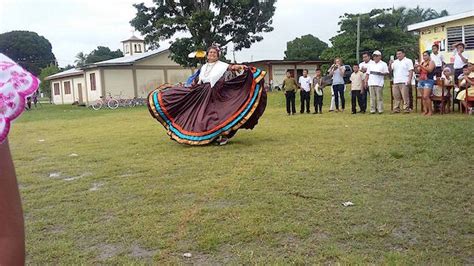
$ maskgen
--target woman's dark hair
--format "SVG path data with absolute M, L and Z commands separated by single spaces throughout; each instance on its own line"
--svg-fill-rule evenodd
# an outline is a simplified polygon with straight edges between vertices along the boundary
M 213 49 L 214 50 L 217 52 L 217 56 L 220 57 L 220 48 L 216 46 L 211 46 L 207 49 L 207 53 L 208 55 L 209 51 Z
M 427 50 L 422 53 L 425 54 L 426 53 L 429 57 L 431 54 L 431 52 Z

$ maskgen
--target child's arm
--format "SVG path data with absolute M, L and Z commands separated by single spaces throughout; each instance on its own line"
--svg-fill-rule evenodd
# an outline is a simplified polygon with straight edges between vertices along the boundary
M 2 144 L 0 144 L 0 265 L 23 265 L 25 261 L 24 230 L 24 223 L 18 186 L 9 148 L 7 140 Z

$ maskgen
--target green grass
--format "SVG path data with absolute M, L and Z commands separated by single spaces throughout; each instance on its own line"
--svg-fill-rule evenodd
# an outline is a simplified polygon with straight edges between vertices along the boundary
M 261 264 L 313 263 L 390 264 L 474 264 L 473 184 L 474 172 L 474 119 L 470 116 L 455 114 L 426 118 L 418 114 L 402 115 L 352 115 L 348 112 L 336 114 L 286 116 L 283 94 L 271 92 L 267 109 L 255 130 L 239 132 L 227 146 L 188 147 L 170 141 L 161 125 L 152 119 L 145 108 L 94 111 L 73 106 L 46 106 L 26 113 L 13 125 L 10 141 L 22 193 L 26 221 L 28 264 L 128 264 L 132 263 Z M 354 201 L 354 207 L 342 207 L 341 202 Z M 328 107 L 329 94 L 325 96 L 324 112 Z M 182 257 L 187 252 L 193 253 L 191 258 Z M 50 173 L 59 173 L 59 177 L 50 177 Z M 69 157 L 73 152 L 80 156 Z

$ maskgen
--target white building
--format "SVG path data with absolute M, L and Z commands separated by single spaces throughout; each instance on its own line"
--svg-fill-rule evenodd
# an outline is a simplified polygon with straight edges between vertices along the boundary
M 170 59 L 170 51 L 166 49 L 147 51 L 144 41 L 134 36 L 122 42 L 123 46 L 124 57 L 109 60 L 95 63 L 86 66 L 80 69 L 73 69 L 61 72 L 47 77 L 46 79 L 51 81 L 52 100 L 54 104 L 70 104 L 77 102 L 80 104 L 91 104 L 101 97 L 109 95 L 126 99 L 137 97 L 146 97 L 148 93 L 160 85 L 166 83 L 174 84 L 185 81 L 189 76 L 193 74 L 194 69 L 188 68 L 184 68 Z

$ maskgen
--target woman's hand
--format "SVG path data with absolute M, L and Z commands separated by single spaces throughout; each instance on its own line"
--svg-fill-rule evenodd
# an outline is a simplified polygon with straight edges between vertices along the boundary
M 231 65 L 230 70 L 232 71 L 236 71 L 247 70 L 248 68 L 248 66 L 244 65 Z

